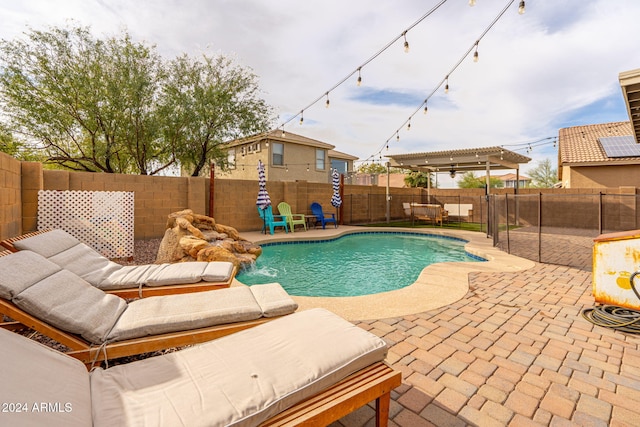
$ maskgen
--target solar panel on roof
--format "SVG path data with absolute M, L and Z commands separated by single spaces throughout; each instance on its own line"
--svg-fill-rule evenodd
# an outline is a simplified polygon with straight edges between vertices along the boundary
M 610 158 L 631 157 L 640 157 L 640 144 L 637 144 L 633 136 L 627 136 L 603 137 L 598 139 L 607 156 Z

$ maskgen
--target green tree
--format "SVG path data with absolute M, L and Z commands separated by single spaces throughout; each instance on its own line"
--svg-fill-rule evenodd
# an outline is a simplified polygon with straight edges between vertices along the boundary
M 429 173 L 413 171 L 405 175 L 404 181 L 407 186 L 412 187 L 418 187 L 427 188 L 429 185 L 429 181 L 431 181 L 431 188 L 435 188 L 433 182 Z
M 373 162 L 371 163 L 365 163 L 358 167 L 357 172 L 367 174 L 379 174 L 386 173 L 387 169 L 385 165 L 380 163 Z
M 217 164 L 225 166 L 227 161 L 227 153 L 219 147 L 226 141 L 266 131 L 272 121 L 272 110 L 259 95 L 259 89 L 256 76 L 248 70 L 234 65 L 230 60 L 222 56 L 214 57 L 202 56 L 202 60 L 195 60 L 184 54 L 168 63 L 167 78 L 162 88 L 161 114 L 164 119 L 163 128 L 164 138 L 174 146 L 176 155 L 183 169 L 190 169 L 192 176 L 198 176 L 210 160 L 215 160 Z
M 536 188 L 551 188 L 559 181 L 557 175 L 557 170 L 552 167 L 550 159 L 541 160 L 536 167 L 526 172 L 532 177 L 531 187 Z
M 473 171 L 468 171 L 463 174 L 461 179 L 457 181 L 458 188 L 484 188 L 486 184 L 486 181 L 484 177 L 476 177 Z M 502 188 L 504 185 L 503 181 L 498 178 L 490 176 L 490 188 Z
M 260 132 L 268 128 L 270 109 L 259 97 L 255 75 L 234 65 L 223 57 L 194 60 L 184 56 L 166 62 L 156 51 L 155 47 L 133 42 L 127 33 L 101 40 L 94 38 L 88 28 L 52 28 L 47 31 L 29 31 L 26 40 L 0 41 L 0 100 L 6 125 L 23 144 L 31 146 L 38 145 L 48 162 L 74 170 L 115 173 L 156 174 L 169 167 L 181 164 L 197 176 L 208 160 L 224 158 L 219 148 L 225 140 Z

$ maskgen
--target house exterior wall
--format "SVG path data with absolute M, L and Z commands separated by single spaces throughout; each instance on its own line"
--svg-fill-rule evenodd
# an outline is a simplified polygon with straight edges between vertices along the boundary
M 324 170 L 316 168 L 316 147 L 289 143 L 284 143 L 284 165 L 274 165 L 272 159 L 273 141 L 266 147 L 265 141 L 261 141 L 260 151 L 253 150 L 249 151 L 248 146 L 257 144 L 253 143 L 234 147 L 236 154 L 235 168 L 223 172 L 216 170 L 216 176 L 223 178 L 255 180 L 257 176 L 256 168 L 260 159 L 265 166 L 265 174 L 268 181 L 295 181 L 302 180 L 310 182 L 317 182 L 326 183 L 330 181 L 330 160 L 327 149 L 322 149 L 325 153 Z M 354 163 L 349 160 L 350 165 L 351 171 Z M 246 149 L 243 157 L 242 148 Z
M 563 166 L 563 185 L 567 188 L 607 188 L 623 186 L 629 186 L 640 187 L 640 165 L 613 165 L 609 166 Z
M 0 152 L 0 239 L 6 239 L 22 233 L 23 226 L 22 223 L 22 194 L 21 171 L 21 162 L 4 153 Z

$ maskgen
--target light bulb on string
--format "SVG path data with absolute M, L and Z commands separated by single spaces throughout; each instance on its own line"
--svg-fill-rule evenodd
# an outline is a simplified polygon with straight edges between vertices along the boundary
M 329 108 L 330 104 L 330 101 L 328 96 L 328 92 L 324 95 L 326 95 L 326 100 L 325 107 L 328 108 Z
M 361 67 L 358 67 L 358 71 L 357 86 L 361 86 L 362 81 L 361 74 Z
M 519 4 L 518 13 L 521 15 L 525 13 L 525 1 L 523 0 L 521 0 Z
M 306 171 L 309 172 L 310 170 L 309 164 L 307 164 L 307 166 Z
M 428 111 L 428 107 L 425 102 L 424 110 L 423 111 L 425 115 L 426 115 Z
M 299 124 L 302 125 L 304 120 L 303 114 L 303 110 L 301 110 L 300 115 L 300 117 Z
M 476 0 L 469 0 L 469 6 L 473 7 L 474 5 L 475 7 L 476 1 Z
M 411 123 L 410 118 L 407 124 L 407 130 L 410 130 L 411 126 Z
M 446 78 L 446 82 L 444 92 L 445 90 L 445 94 L 448 94 L 449 92 L 449 85 L 448 81 L 449 77 L 447 74 Z
M 406 38 L 406 31 L 403 32 L 404 42 L 404 52 L 407 53 L 409 52 L 410 48 L 409 49 L 409 44 Z
M 473 60 L 474 62 L 478 62 L 479 59 L 478 48 L 479 41 L 476 41 L 475 46 L 475 51 L 473 56 Z
M 285 129 L 283 124 L 282 128 L 282 132 L 281 135 L 283 138 L 287 136 L 286 135 Z
M 400 139 L 399 134 L 400 133 L 396 132 L 396 140 L 399 141 Z

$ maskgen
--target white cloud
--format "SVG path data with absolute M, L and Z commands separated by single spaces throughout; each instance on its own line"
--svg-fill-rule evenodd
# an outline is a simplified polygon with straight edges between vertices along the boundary
M 619 107 L 607 110 L 602 121 L 627 119 L 617 78 L 620 72 L 638 68 L 637 41 L 633 33 L 640 10 L 640 1 L 619 0 L 614 4 L 605 0 L 565 0 L 552 2 L 528 1 L 525 15 L 517 15 L 517 0 L 479 43 L 480 62 L 472 63 L 470 55 L 450 76 L 451 92 L 445 96 L 440 88 L 430 100 L 427 117 L 420 112 L 413 118 L 411 131 L 400 130 L 401 143 L 391 140 L 389 153 L 505 145 L 557 135 L 559 127 L 598 122 L 599 113 L 588 105 L 611 102 Z M 6 39 L 16 37 L 29 26 L 36 29 L 64 25 L 69 18 L 92 27 L 94 34 L 115 34 L 125 27 L 134 38 L 156 45 L 167 58 L 183 53 L 220 52 L 253 69 L 258 76 L 267 101 L 287 120 L 346 76 L 435 5 L 437 1 L 373 2 L 365 0 L 324 0 L 267 2 L 260 0 L 125 1 L 67 0 L 63 6 L 46 0 L 0 3 L 3 20 L 0 37 Z M 376 105 L 360 102 L 354 96 L 358 89 L 400 91 L 415 99 L 426 99 L 506 4 L 507 0 L 479 0 L 473 9 L 464 1 L 450 1 L 406 34 L 411 52 L 404 54 L 401 40 L 362 69 L 363 88 L 356 88 L 356 75 L 330 93 L 331 108 L 324 109 L 324 98 L 305 112 L 305 125 L 299 127 L 297 119 L 287 125 L 287 130 L 332 143 L 340 150 L 364 159 L 377 152 L 418 106 Z M 550 146 L 530 153 L 533 160 L 526 170 L 547 156 L 555 163 L 557 155 Z

